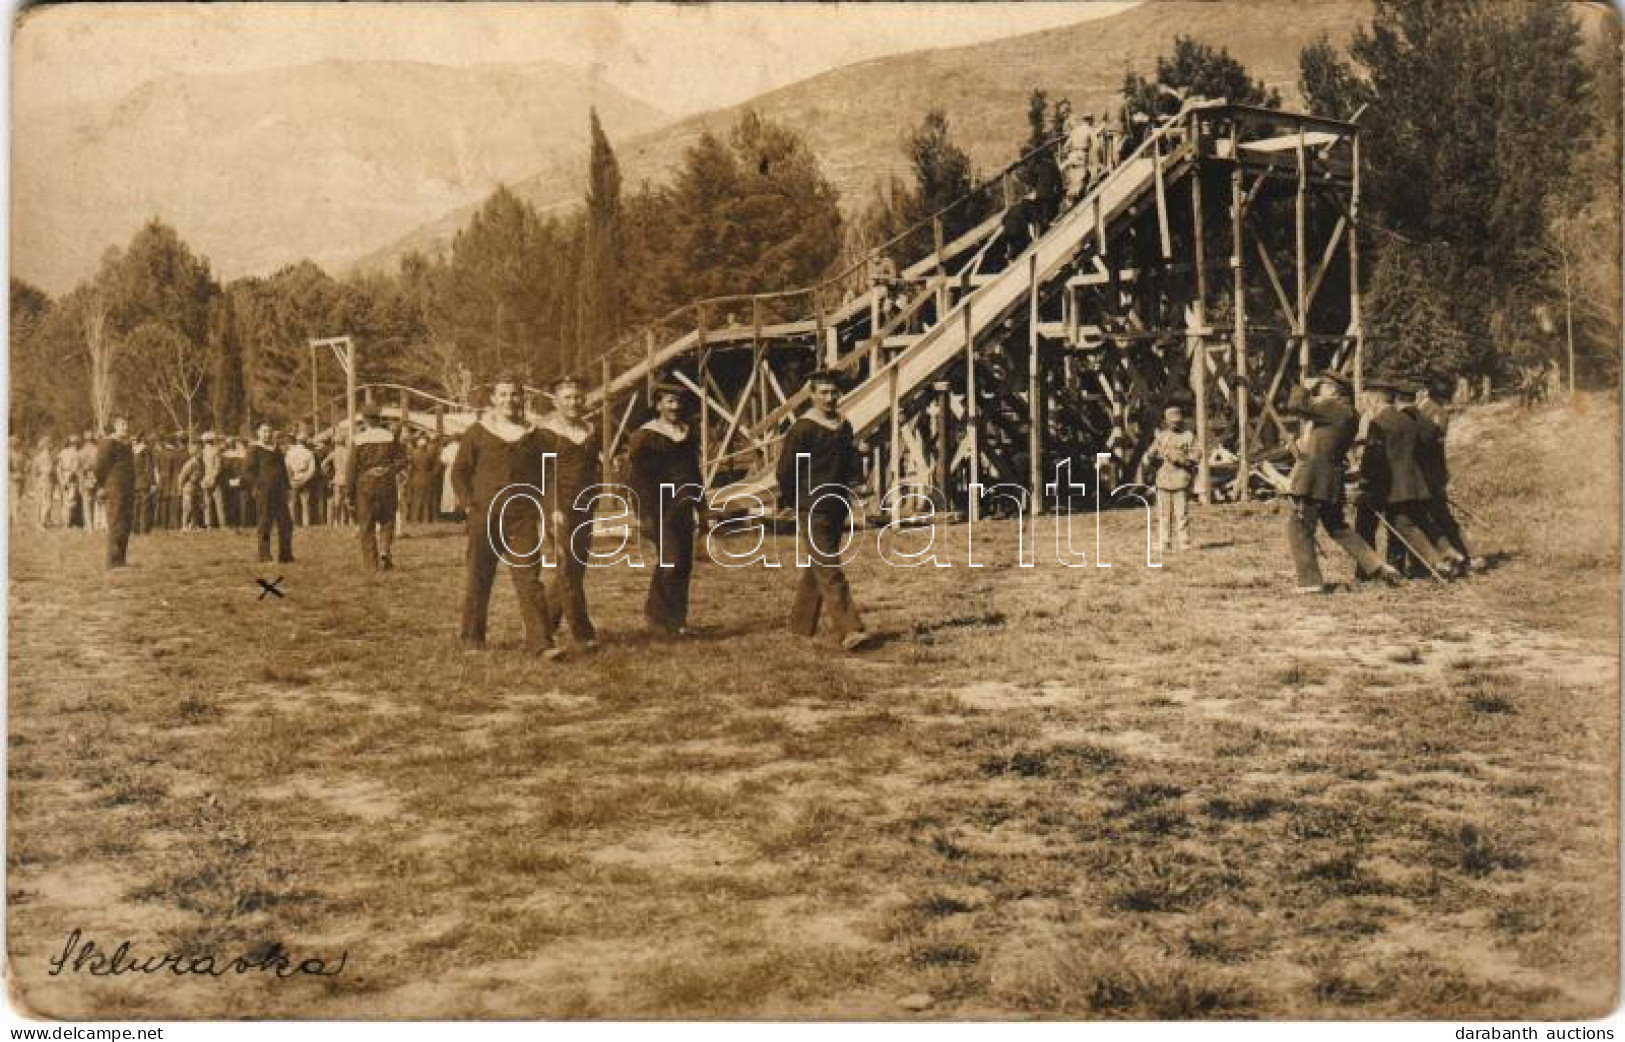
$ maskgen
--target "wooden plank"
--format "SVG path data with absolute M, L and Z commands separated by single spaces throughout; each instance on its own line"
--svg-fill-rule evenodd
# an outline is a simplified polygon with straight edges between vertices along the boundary
M 1321 257 L 1307 293 L 1306 307 L 1312 306 L 1335 254 L 1336 249 L 1342 239 L 1347 223 L 1345 219 L 1340 217 L 1326 246 Z
M 1283 314 L 1288 320 L 1294 336 L 1301 333 L 1297 320 L 1296 312 L 1285 292 L 1280 278 L 1260 236 L 1258 236 L 1255 228 L 1254 246 Z
M 1170 261 L 1172 252 L 1163 169 L 1163 158 L 1160 151 L 1160 146 L 1154 146 L 1154 179 L 1156 211 L 1162 260 Z

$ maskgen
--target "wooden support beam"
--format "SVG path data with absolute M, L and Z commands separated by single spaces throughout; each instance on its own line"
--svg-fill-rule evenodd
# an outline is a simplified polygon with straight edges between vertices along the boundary
M 699 377 L 699 386 L 696 390 L 700 397 L 699 431 L 700 435 L 700 457 L 702 468 L 711 460 L 709 433 L 709 396 L 703 389 L 708 380 L 709 352 L 706 343 L 705 316 L 705 304 L 696 304 L 696 342 L 698 354 L 697 370 Z
M 1247 189 L 1240 208 L 1241 217 L 1244 218 L 1250 213 L 1252 205 L 1256 197 L 1268 179 L 1260 176 L 1255 178 L 1251 187 Z M 1242 169 L 1239 164 L 1236 168 L 1237 175 L 1241 173 Z
M 1249 499 L 1248 477 L 1250 473 L 1251 439 L 1249 430 L 1250 394 L 1246 317 L 1244 225 L 1246 201 L 1243 188 L 1243 172 L 1239 163 L 1231 171 L 1231 214 L 1233 286 L 1232 307 L 1232 349 L 1234 354 L 1235 382 L 1232 401 L 1232 408 L 1236 421 L 1238 467 L 1237 482 L 1232 498 L 1244 500 Z M 1232 124 L 1231 137 L 1233 155 L 1238 131 Z
M 1042 510 L 1042 486 L 1045 431 L 1044 427 L 1040 338 L 1038 332 L 1040 297 L 1036 251 L 1028 256 L 1029 298 L 1028 322 L 1029 328 L 1029 344 L 1028 378 L 1029 464 L 1030 499 L 1033 515 L 1037 516 Z M 1070 297 L 1071 291 L 1065 289 L 1066 296 Z
M 1301 333 L 1296 311 L 1286 294 L 1279 275 L 1264 245 L 1262 237 L 1258 235 L 1255 227 L 1254 245 L 1263 268 L 1283 314 L 1289 322 L 1293 338 Z
M 600 460 L 602 479 L 605 483 L 613 483 L 612 466 L 612 457 L 611 400 L 607 392 L 613 375 L 609 355 L 605 354 L 600 360 L 602 387 L 606 390 L 599 407 L 600 433 Z
M 611 458 L 617 454 L 618 449 L 626 434 L 631 418 L 635 414 L 638 399 L 634 392 L 628 395 L 626 408 L 621 418 L 607 454 Z
M 966 362 L 965 401 L 967 436 L 970 446 L 969 471 L 969 483 L 974 486 L 980 482 L 979 455 L 978 403 L 976 393 L 976 365 L 975 344 L 970 303 L 968 299 L 962 302 L 963 329 L 966 342 Z M 968 520 L 974 524 L 979 518 L 979 501 L 974 492 L 968 492 Z
M 727 453 L 749 402 L 757 380 L 758 370 L 753 364 L 745 385 L 741 390 L 736 408 L 730 417 L 724 434 L 718 445 L 719 454 L 717 459 L 710 462 L 710 468 L 706 473 L 704 483 L 707 488 L 711 487 L 720 468 L 723 455 Z
M 896 364 L 890 364 L 887 369 L 889 405 L 888 486 L 883 492 L 896 492 L 902 481 L 901 450 L 901 431 L 899 375 Z M 892 503 L 892 522 L 899 518 L 901 496 L 894 493 Z
M 1308 176 L 1304 129 L 1300 123 L 1296 146 L 1297 170 L 1298 175 L 1295 199 L 1295 211 L 1296 319 L 1298 338 L 1300 379 L 1307 377 L 1310 370 L 1311 358 L 1309 341 L 1302 335 L 1308 332 L 1307 261 L 1307 206 Z
M 1279 428 L 1281 424 L 1280 418 L 1274 407 L 1273 403 L 1286 369 L 1293 359 L 1292 345 L 1289 339 L 1283 351 L 1264 397 L 1260 416 L 1252 432 L 1252 436 L 1255 441 L 1260 437 L 1264 423 L 1269 419 L 1273 418 Z
M 1307 306 L 1312 307 L 1330 265 L 1335 255 L 1336 250 L 1342 239 L 1348 222 L 1340 216 L 1318 264 L 1315 273 L 1311 279 L 1307 295 Z
M 1201 171 L 1198 167 L 1191 175 L 1194 265 L 1195 269 L 1195 298 L 1191 307 L 1195 328 L 1191 332 L 1192 379 L 1195 402 L 1196 437 L 1199 456 L 1197 481 L 1199 502 L 1209 504 L 1212 497 L 1210 477 L 1210 433 L 1208 421 L 1207 382 L 1207 358 L 1205 301 L 1206 293 L 1204 215 Z
M 645 333 L 645 370 L 646 398 L 652 407 L 655 381 L 655 365 L 654 361 L 656 349 L 655 333 L 653 328 L 646 328 Z M 609 384 L 604 388 L 606 397 L 610 390 Z
M 1349 229 L 1350 326 L 1354 337 L 1354 385 L 1357 398 L 1364 388 L 1364 347 L 1362 301 L 1360 282 L 1360 258 L 1358 241 L 1360 193 L 1360 135 L 1356 129 L 1351 140 L 1353 174 L 1350 200 Z

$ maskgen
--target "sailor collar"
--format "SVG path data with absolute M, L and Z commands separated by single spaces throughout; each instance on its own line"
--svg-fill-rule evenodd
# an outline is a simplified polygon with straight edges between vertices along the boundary
M 642 429 L 660 433 L 672 441 L 679 443 L 685 441 L 688 435 L 688 428 L 670 424 L 658 417 L 644 423 Z
M 831 431 L 838 431 L 843 421 L 838 413 L 833 419 L 825 417 L 816 410 L 809 410 L 803 414 L 802 418 L 815 423 Z
M 493 414 L 489 414 L 481 418 L 481 424 L 487 431 L 500 440 L 511 444 L 517 442 L 531 432 L 533 428 L 528 424 L 522 421 L 518 422 L 508 421 Z
M 582 445 L 591 435 L 591 428 L 584 424 L 580 424 L 574 428 L 567 426 L 562 418 L 556 414 L 550 414 L 541 421 L 540 426 L 551 432 L 566 438 L 576 445 Z

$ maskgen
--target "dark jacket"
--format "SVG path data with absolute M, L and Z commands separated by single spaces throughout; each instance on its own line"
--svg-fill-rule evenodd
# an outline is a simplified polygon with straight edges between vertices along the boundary
M 675 441 L 648 423 L 634 432 L 629 442 L 628 465 L 628 485 L 635 494 L 640 518 L 645 524 L 658 523 L 662 484 L 671 484 L 679 491 L 669 494 L 669 502 L 681 509 L 691 509 L 700 502 L 702 478 L 697 437 L 691 428 L 682 441 Z M 683 490 L 684 484 L 696 487 Z
M 1445 495 L 1448 484 L 1448 474 L 1445 451 L 1445 430 L 1425 410 L 1414 406 L 1402 409 L 1417 425 L 1417 436 L 1415 458 L 1429 492 L 1430 499 Z
M 776 469 L 780 504 L 797 508 L 798 513 L 806 513 L 816 502 L 819 513 L 840 512 L 840 504 L 850 498 L 848 492 L 863 482 L 862 458 L 856 446 L 852 428 L 844 419 L 833 429 L 804 415 L 794 423 L 785 437 Z M 808 455 L 809 483 L 802 490 L 801 503 L 796 500 L 798 464 L 797 456 L 801 454 Z M 843 491 L 838 499 L 815 496 L 814 492 L 827 485 L 839 486 Z
M 1417 421 L 1394 406 L 1387 406 L 1372 416 L 1369 422 L 1360 473 L 1362 492 L 1374 505 L 1394 505 L 1430 499 L 1428 486 L 1416 457 L 1417 445 L 1421 435 Z
M 144 445 L 138 449 L 132 444 L 134 487 L 138 495 L 150 491 L 155 482 L 154 446 Z
M 542 443 L 535 430 L 530 430 L 513 442 L 505 441 L 477 421 L 464 434 L 451 470 L 453 486 L 459 501 L 472 516 L 482 514 L 504 487 L 516 484 L 528 484 L 540 489 L 543 476 L 541 471 Z
M 98 447 L 94 467 L 95 479 L 99 488 L 103 489 L 108 499 L 128 498 L 133 495 L 135 480 L 135 461 L 131 445 L 127 442 L 114 438 L 103 439 Z
M 264 503 L 276 497 L 285 497 L 291 485 L 284 454 L 276 448 L 267 448 L 256 443 L 249 446 L 242 474 L 254 490 L 258 501 Z
M 1286 410 L 1311 422 L 1312 428 L 1300 444 L 1300 457 L 1294 467 L 1290 479 L 1290 495 L 1328 503 L 1342 502 L 1346 458 L 1358 432 L 1358 417 L 1352 407 L 1341 399 L 1312 400 L 1304 388 L 1294 386 L 1290 392 Z
M 400 444 L 391 431 L 383 427 L 370 427 L 356 433 L 346 463 L 347 468 L 346 485 L 358 493 L 365 490 L 371 493 L 393 493 L 396 488 L 396 477 L 406 463 Z
M 549 464 L 547 494 L 549 510 L 570 509 L 581 491 L 599 483 L 601 478 L 600 440 L 596 431 L 589 430 L 588 436 L 578 443 L 561 430 L 550 425 L 545 421 L 537 430 L 544 452 L 554 454 L 554 459 Z

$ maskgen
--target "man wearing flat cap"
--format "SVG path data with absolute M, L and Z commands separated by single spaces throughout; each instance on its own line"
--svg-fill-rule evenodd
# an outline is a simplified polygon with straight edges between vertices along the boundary
M 358 418 L 346 461 L 347 473 L 340 484 L 350 491 L 364 565 L 371 570 L 386 571 L 392 569 L 392 548 L 398 504 L 397 477 L 405 463 L 401 448 L 392 431 L 380 422 L 381 413 L 375 404 L 367 404 Z
M 1295 445 L 1298 458 L 1291 473 L 1288 500 L 1292 509 L 1287 521 L 1287 538 L 1296 573 L 1299 594 L 1320 594 L 1326 590 L 1319 567 L 1316 533 L 1320 527 L 1354 560 L 1359 569 L 1395 585 L 1404 581 L 1397 571 L 1383 563 L 1368 543 L 1347 526 L 1344 511 L 1344 480 L 1347 456 L 1358 432 L 1358 416 L 1350 403 L 1351 387 L 1339 374 L 1328 372 L 1313 383 L 1313 394 L 1306 385 L 1293 386 L 1285 411 L 1303 419 L 1303 427 Z

